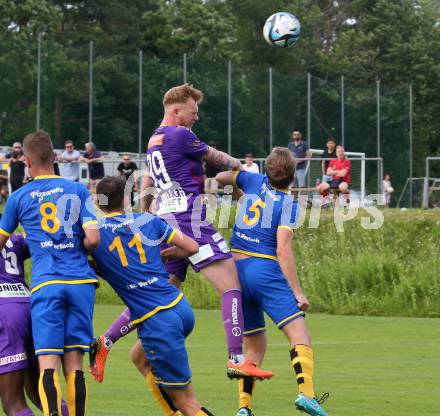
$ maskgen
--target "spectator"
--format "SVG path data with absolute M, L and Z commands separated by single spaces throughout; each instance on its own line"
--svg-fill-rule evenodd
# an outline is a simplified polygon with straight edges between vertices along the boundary
M 249 153 L 245 155 L 245 163 L 243 164 L 242 165 L 243 170 L 253 173 L 259 173 L 259 168 L 257 164 L 253 162 L 253 155 L 250 153 Z
M 85 150 L 84 155 L 80 157 L 80 161 L 84 162 L 88 164 L 89 177 L 88 188 L 91 193 L 95 193 L 97 184 L 105 175 L 104 170 L 103 159 L 104 159 L 100 151 L 97 150 L 95 144 L 91 142 L 85 144 Z
M 80 155 L 79 151 L 75 150 L 73 142 L 70 140 L 65 140 L 65 149 L 60 158 L 60 160 L 64 162 L 63 169 L 63 177 L 71 180 L 77 182 L 79 181 L 80 173 L 80 167 L 79 163 Z
M 349 192 L 348 190 L 351 183 L 351 165 L 349 160 L 345 158 L 345 154 L 344 147 L 340 145 L 336 147 L 336 154 L 337 158 L 330 161 L 326 174 L 331 176 L 331 180 L 326 182 L 321 183 L 317 188 L 318 192 L 324 196 L 327 192 L 330 189 L 335 191 L 335 198 L 336 200 L 337 192 L 341 192 L 345 195 L 347 204 L 349 203 Z
M 119 173 L 120 176 L 124 175 L 127 181 L 133 173 L 138 170 L 138 165 L 137 167 L 136 163 L 132 162 L 130 157 L 128 154 L 124 154 L 122 160 L 122 162 L 118 165 L 117 169 Z M 134 192 L 137 192 L 137 184 L 136 177 L 134 177 L 133 186 L 130 193 L 131 205 L 132 207 L 134 204 Z
M 2 167 L 0 170 L 0 203 L 2 203 L 6 202 L 9 193 L 8 186 L 8 172 L 5 168 L 4 170 L 2 165 Z
M 330 137 L 328 137 L 326 145 L 326 148 L 323 153 L 322 157 L 326 159 L 336 159 L 336 144 L 334 138 Z M 322 182 L 327 182 L 331 180 L 331 176 L 327 175 L 327 170 L 329 166 L 330 162 L 330 160 L 323 160 L 322 163 Z
M 25 174 L 25 170 L 26 166 L 22 159 L 22 154 L 18 151 L 13 151 L 9 160 L 9 167 L 10 171 L 9 180 L 11 187 L 11 193 L 23 186 L 24 182 Z
M 293 153 L 295 159 L 307 159 L 311 158 L 311 152 L 307 143 L 302 140 L 302 134 L 300 130 L 296 129 L 292 133 L 292 141 L 288 145 L 289 150 Z M 294 180 L 294 187 L 304 188 L 306 184 L 306 172 L 307 160 L 301 160 L 296 162 L 296 166 Z
M 384 175 L 382 186 L 383 194 L 384 207 L 389 207 L 392 192 L 394 192 L 394 190 L 391 184 L 390 177 L 389 173 Z
M 22 144 L 19 142 L 14 142 L 11 151 L 5 154 L 4 159 L 11 159 L 13 151 L 14 152 L 18 152 L 20 158 L 24 157 L 23 156 Z

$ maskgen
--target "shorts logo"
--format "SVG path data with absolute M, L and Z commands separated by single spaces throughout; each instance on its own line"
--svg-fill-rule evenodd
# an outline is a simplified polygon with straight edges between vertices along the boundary
M 27 359 L 27 357 L 26 353 L 22 353 L 11 356 L 3 357 L 0 358 L 0 366 L 11 364 L 17 362 L 23 361 Z
M 240 328 L 238 327 L 234 327 L 232 330 L 233 337 L 234 336 L 236 337 L 240 336 L 242 332 Z

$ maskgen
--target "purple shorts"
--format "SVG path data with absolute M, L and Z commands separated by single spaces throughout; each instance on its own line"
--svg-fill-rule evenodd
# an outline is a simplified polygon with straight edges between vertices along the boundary
M 221 260 L 232 258 L 230 250 L 227 243 L 219 232 L 210 224 L 201 224 L 193 226 L 190 221 L 182 221 L 170 220 L 165 216 L 161 216 L 169 225 L 179 230 L 184 234 L 194 239 L 199 245 L 199 252 L 189 258 L 175 259 L 171 258 L 165 265 L 167 273 L 176 275 L 182 282 L 185 281 L 188 264 L 190 263 L 195 272 L 200 272 L 200 270 L 212 263 Z M 161 243 L 161 250 L 170 246 L 165 243 Z
M 21 303 L 17 302 L 13 303 L 8 303 L 0 304 L 0 375 L 14 371 L 26 369 L 29 364 L 29 360 L 33 355 L 32 334 L 30 312 L 30 303 L 26 302 Z

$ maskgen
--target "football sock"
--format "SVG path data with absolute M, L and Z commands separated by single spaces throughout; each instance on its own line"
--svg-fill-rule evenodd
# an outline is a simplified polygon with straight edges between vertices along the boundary
M 240 379 L 239 380 L 238 386 L 239 390 L 239 408 L 245 407 L 250 408 L 251 406 L 253 392 L 255 385 L 255 379 L 252 377 L 244 377 Z
M 40 373 L 38 388 L 42 408 L 44 416 L 61 416 L 61 391 L 58 373 L 53 369 L 46 369 Z
M 172 400 L 168 395 L 165 390 L 160 387 L 156 384 L 154 376 L 150 370 L 147 374 L 146 379 L 149 388 L 155 400 L 162 409 L 165 416 L 172 416 L 179 410 L 175 406 Z
M 67 404 L 65 400 L 63 399 L 61 403 L 61 415 L 64 416 L 69 416 L 69 413 Z M 41 406 L 41 404 L 40 403 L 37 407 L 42 411 L 43 410 Z
M 329 192 L 325 191 L 321 193 L 322 198 L 326 198 L 329 194 Z
M 129 333 L 135 328 L 131 323 L 131 316 L 128 308 L 123 311 L 121 315 L 114 321 L 105 333 L 104 336 L 109 339 L 111 343 L 106 342 L 107 349 L 110 349 L 113 343 Z
M 313 385 L 313 377 L 314 367 L 313 352 L 310 346 L 303 345 L 295 345 L 290 351 L 291 362 L 297 381 L 299 392 L 303 394 L 309 398 L 314 398 L 315 396 Z
M 222 311 L 222 317 L 227 341 L 228 351 L 231 357 L 242 354 L 242 345 L 244 321 L 242 309 L 242 295 L 240 289 L 232 289 L 223 293 L 221 305 Z
M 206 409 L 206 408 L 202 407 L 197 413 L 196 416 L 215 416 L 210 412 Z
M 27 408 L 24 409 L 17 413 L 15 413 L 15 416 L 34 416 L 34 414 L 31 409 Z
M 68 374 L 66 378 L 66 391 L 67 403 L 69 411 L 69 416 L 81 416 L 85 415 L 86 404 L 87 398 L 87 389 L 83 371 L 76 370 Z

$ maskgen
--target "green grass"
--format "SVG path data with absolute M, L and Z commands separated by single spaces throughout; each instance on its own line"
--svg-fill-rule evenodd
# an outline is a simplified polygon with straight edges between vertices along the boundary
M 315 384 L 317 393 L 330 392 L 331 396 L 325 406 L 330 415 L 349 416 L 411 416 L 415 415 L 434 416 L 440 414 L 440 398 L 438 394 L 440 359 L 438 344 L 440 337 L 440 319 L 333 316 L 318 314 L 308 314 L 307 321 L 312 333 L 315 356 Z M 187 343 L 193 375 L 193 384 L 199 400 L 217 416 L 235 415 L 237 400 L 237 384 L 226 379 L 225 372 L 225 344 L 219 311 L 198 310 L 196 314 L 196 326 Z M 129 351 L 135 340 L 135 334 L 131 334 L 116 344 L 110 355 L 103 385 L 99 385 L 89 379 L 89 416 L 139 416 L 144 415 L 161 416 L 161 412 L 153 402 L 145 382 L 129 360 Z M 276 375 L 272 380 L 258 383 L 255 394 L 254 409 L 257 416 L 273 415 L 282 416 L 301 415 L 293 409 L 292 402 L 296 394 L 296 386 L 289 364 L 288 345 L 282 333 L 269 324 L 269 347 L 264 367 L 274 371 Z M 95 331 L 101 334 L 120 311 L 121 306 L 96 306 Z
M 309 228 L 310 210 L 306 212 L 304 226 L 297 230 L 294 237 L 293 249 L 296 257 L 300 279 L 305 292 L 312 304 L 315 312 L 346 315 L 429 317 L 440 317 L 440 257 L 437 250 L 440 245 L 440 210 L 412 210 L 402 211 L 394 209 L 383 210 L 385 220 L 382 227 L 377 230 L 365 230 L 361 225 L 361 217 L 368 217 L 367 213 L 361 209 L 355 218 L 344 223 L 344 233 L 336 232 L 332 210 L 323 210 L 318 228 Z M 188 278 L 183 286 L 183 290 L 195 309 L 219 309 L 219 297 L 211 285 L 203 278 L 189 269 Z M 121 304 L 119 298 L 104 281 L 97 295 L 97 304 Z M 232 208 L 229 219 L 229 228 L 218 230 L 229 240 L 235 210 Z M 30 276 L 30 262 L 26 263 L 27 276 Z

